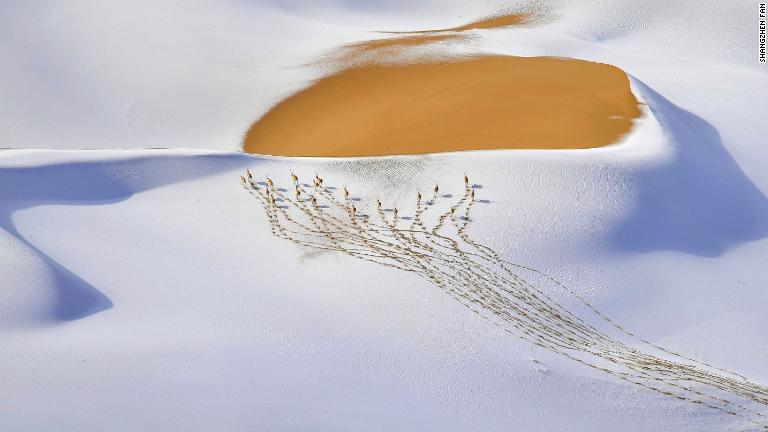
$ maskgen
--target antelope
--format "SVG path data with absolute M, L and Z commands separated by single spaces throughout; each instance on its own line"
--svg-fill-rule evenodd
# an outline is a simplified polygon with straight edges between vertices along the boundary
M 393 222 L 396 222 L 398 218 L 398 212 L 397 208 L 394 208 L 393 211 Z
M 320 187 L 320 183 L 317 177 L 316 176 L 313 180 L 313 181 L 315 188 L 316 188 Z
M 298 185 L 299 180 L 297 176 L 292 172 L 291 171 L 291 176 L 292 182 L 296 185 Z
M 455 208 L 453 207 L 450 208 L 451 217 L 453 217 L 455 214 Z
M 272 206 L 274 207 L 278 206 L 276 205 L 276 201 L 274 197 L 274 196 L 270 196 L 270 201 Z
M 300 200 L 301 194 L 300 188 L 296 187 L 295 194 L 297 201 Z
M 377 208 L 380 209 L 381 209 L 382 205 L 380 201 L 381 200 L 377 198 L 376 203 L 377 201 Z
M 343 190 L 344 198 L 347 199 L 349 198 L 349 193 L 347 189 L 345 188 L 347 187 L 343 187 Z
M 274 184 L 272 180 L 268 177 L 266 178 L 266 182 L 269 188 L 273 188 Z
M 356 216 L 356 212 L 357 210 L 353 203 L 352 207 L 351 205 L 350 213 L 353 218 Z
M 312 196 L 311 201 L 313 206 L 317 206 L 317 201 L 315 196 Z
M 470 193 L 470 196 L 473 201 L 475 197 L 475 192 L 473 188 Z
M 417 203 L 420 203 L 422 198 L 422 196 L 420 192 L 417 192 Z
M 469 179 L 465 173 L 464 178 L 465 187 L 468 187 L 469 185 Z
M 436 184 L 434 188 L 434 194 L 437 195 L 439 191 L 439 186 Z

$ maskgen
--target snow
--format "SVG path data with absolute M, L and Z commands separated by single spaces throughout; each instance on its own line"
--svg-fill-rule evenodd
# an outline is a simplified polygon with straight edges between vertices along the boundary
M 461 191 L 464 171 L 483 187 L 470 234 L 512 260 L 554 275 L 619 324 L 652 342 L 766 384 L 768 380 L 768 292 L 768 212 L 766 159 L 768 77 L 756 58 L 756 8 L 749 2 L 549 2 L 537 6 L 551 17 L 531 27 L 473 31 L 480 37 L 458 51 L 575 57 L 614 64 L 631 74 L 634 92 L 648 104 L 647 114 L 627 141 L 602 149 L 550 151 L 498 151 L 367 159 L 266 158 L 236 152 L 247 126 L 276 102 L 321 75 L 320 61 L 335 46 L 376 37 L 371 31 L 452 26 L 502 8 L 497 2 L 419 1 L 404 2 L 276 1 L 204 2 L 4 2 L 0 7 L 0 56 L 9 59 L 0 70 L 0 146 L 14 149 L 0 151 L 0 330 L 0 429 L 7 430 L 609 430 L 755 430 L 743 419 L 635 387 L 509 335 L 416 276 L 339 255 L 305 250 L 271 236 L 262 208 L 237 182 L 246 167 L 287 187 L 291 169 L 306 180 L 319 172 L 330 185 L 347 185 L 354 194 L 395 204 L 438 181 L 445 191 Z M 570 310 L 580 307 L 573 297 L 559 299 Z

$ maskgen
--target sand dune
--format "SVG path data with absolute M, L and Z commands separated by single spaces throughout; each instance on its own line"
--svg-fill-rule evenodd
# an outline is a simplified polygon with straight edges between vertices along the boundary
M 290 156 L 353 156 L 415 154 L 472 150 L 507 149 L 570 149 L 599 147 L 613 143 L 630 130 L 640 111 L 625 73 L 614 66 L 584 61 L 542 57 L 487 56 L 417 64 L 375 64 L 355 66 L 322 79 L 278 104 L 251 127 L 245 139 L 244 150 L 250 153 Z
M 532 14 L 505 14 L 485 18 L 452 28 L 390 33 L 407 35 L 361 42 L 342 47 L 335 60 L 342 71 L 321 80 L 309 88 L 284 101 L 251 127 L 244 141 L 244 151 L 251 153 L 290 156 L 371 156 L 514 148 L 585 148 L 602 146 L 613 142 L 631 128 L 632 121 L 638 113 L 625 76 L 605 65 L 567 64 L 563 60 L 491 57 L 419 63 L 419 59 L 404 57 L 412 48 L 440 42 L 459 42 L 467 39 L 466 30 L 504 27 L 531 22 Z M 605 77 L 611 78 L 602 90 L 593 89 Z M 290 124 L 299 121 L 304 127 L 296 128 Z M 559 104 L 559 98 L 572 100 Z M 575 133 L 575 140 L 565 137 Z M 505 117 L 516 116 L 516 122 Z M 556 134 L 550 125 L 560 129 Z M 569 78 L 554 77 L 561 74 Z
M 690 431 L 768 431 L 768 290 L 768 183 L 765 110 L 768 76 L 755 60 L 754 5 L 707 0 L 695 3 L 615 0 L 534 2 L 538 15 L 528 24 L 455 30 L 504 6 L 500 1 L 423 0 L 383 2 L 356 0 L 193 2 L 39 2 L 3 1 L 0 53 L 15 60 L 0 72 L 0 148 L 0 177 L 0 339 L 4 353 L 0 362 L 0 431 L 287 431 L 306 430 L 486 432 L 531 431 L 615 432 Z M 591 134 L 590 121 L 599 128 L 636 107 L 622 71 L 627 72 L 643 113 L 618 145 L 588 150 L 470 151 L 401 157 L 324 158 L 268 157 L 242 153 L 243 135 L 261 116 L 277 149 L 277 113 L 301 113 L 280 133 L 311 150 L 344 145 L 330 140 L 340 136 L 356 150 L 376 144 L 353 140 L 365 127 L 383 147 L 427 136 L 442 147 L 460 140 L 517 148 L 535 127 L 541 137 L 567 129 Z M 577 58 L 617 66 L 549 60 L 543 73 L 520 56 Z M 574 73 L 610 75 L 612 92 Z M 495 66 L 461 56 L 509 55 Z M 564 112 L 562 120 L 539 125 L 528 108 L 548 117 Z M 248 167 L 258 188 L 235 183 Z M 484 106 L 497 118 L 474 125 Z M 325 177 L 324 188 L 310 185 L 317 174 Z M 380 100 L 391 102 L 387 109 L 370 110 Z M 266 176 L 275 181 L 267 202 Z M 289 173 L 299 176 L 299 197 Z M 475 104 L 462 111 L 461 97 Z M 405 142 L 415 152 L 423 142 Z M 425 92 L 412 91 L 419 79 Z

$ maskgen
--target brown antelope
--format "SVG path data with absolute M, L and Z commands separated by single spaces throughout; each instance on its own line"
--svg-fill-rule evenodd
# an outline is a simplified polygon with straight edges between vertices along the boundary
M 317 177 L 316 176 L 313 180 L 313 181 L 315 188 L 319 188 L 320 187 L 320 183 Z
M 345 188 L 347 187 L 343 187 L 343 193 L 345 200 L 349 198 L 349 193 L 347 189 Z
M 299 179 L 298 178 L 292 171 L 291 174 L 291 178 L 293 183 L 298 186 Z
M 312 196 L 311 201 L 313 206 L 317 206 L 317 201 L 315 196 Z
M 420 192 L 417 192 L 417 203 L 420 203 L 422 198 L 422 196 Z
M 271 195 L 270 200 L 271 204 L 274 208 L 275 207 L 277 206 L 276 201 L 273 195 L 272 197 Z
M 296 187 L 295 192 L 296 199 L 297 201 L 300 200 L 301 194 L 300 188 Z
M 464 178 L 465 187 L 468 187 L 469 185 L 469 179 L 467 175 L 465 173 Z
M 354 204 L 352 204 L 350 209 L 350 213 L 353 218 L 356 216 L 356 212 L 357 210 Z
M 450 213 L 452 217 L 455 215 L 455 208 L 453 207 L 450 208 Z
M 318 176 L 317 178 L 320 186 L 322 187 L 323 183 L 323 179 Z
M 378 199 L 376 200 L 377 204 L 377 208 L 380 209 L 381 209 L 382 205 L 380 201 L 380 199 Z
M 266 182 L 269 188 L 273 188 L 274 184 L 272 180 L 268 177 L 266 178 Z

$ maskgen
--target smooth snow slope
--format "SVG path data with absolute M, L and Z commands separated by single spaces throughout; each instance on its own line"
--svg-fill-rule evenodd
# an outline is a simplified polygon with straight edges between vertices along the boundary
M 648 115 L 624 144 L 578 151 L 506 151 L 396 158 L 328 160 L 264 158 L 214 150 L 235 151 L 247 126 L 275 102 L 320 75 L 321 67 L 310 65 L 337 45 L 376 37 L 369 31 L 453 26 L 499 8 L 495 2 L 315 2 L 273 1 L 187 2 L 0 2 L 0 55 L 8 60 L 0 70 L 0 147 L 20 148 L 0 152 L 0 423 L 1 430 L 500 430 L 751 430 L 745 420 L 634 387 L 537 348 L 498 330 L 420 278 L 342 256 L 303 250 L 272 237 L 260 207 L 238 184 L 237 176 L 247 167 L 286 186 L 290 169 L 307 179 L 319 171 L 331 185 L 348 185 L 354 194 L 395 203 L 439 181 L 443 190 L 461 190 L 461 173 L 468 172 L 490 203 L 478 207 L 471 234 L 509 258 L 555 275 L 616 321 L 652 341 L 768 385 L 768 294 L 763 288 L 768 278 L 768 152 L 765 148 L 768 78 L 756 61 L 756 10 L 751 2 L 554 2 L 538 5 L 552 18 L 530 28 L 475 31 L 480 38 L 456 51 L 576 57 L 615 64 L 632 75 L 634 91 L 648 104 Z M 151 147 L 195 148 L 208 150 L 128 150 Z M 82 147 L 114 150 L 63 151 Z

